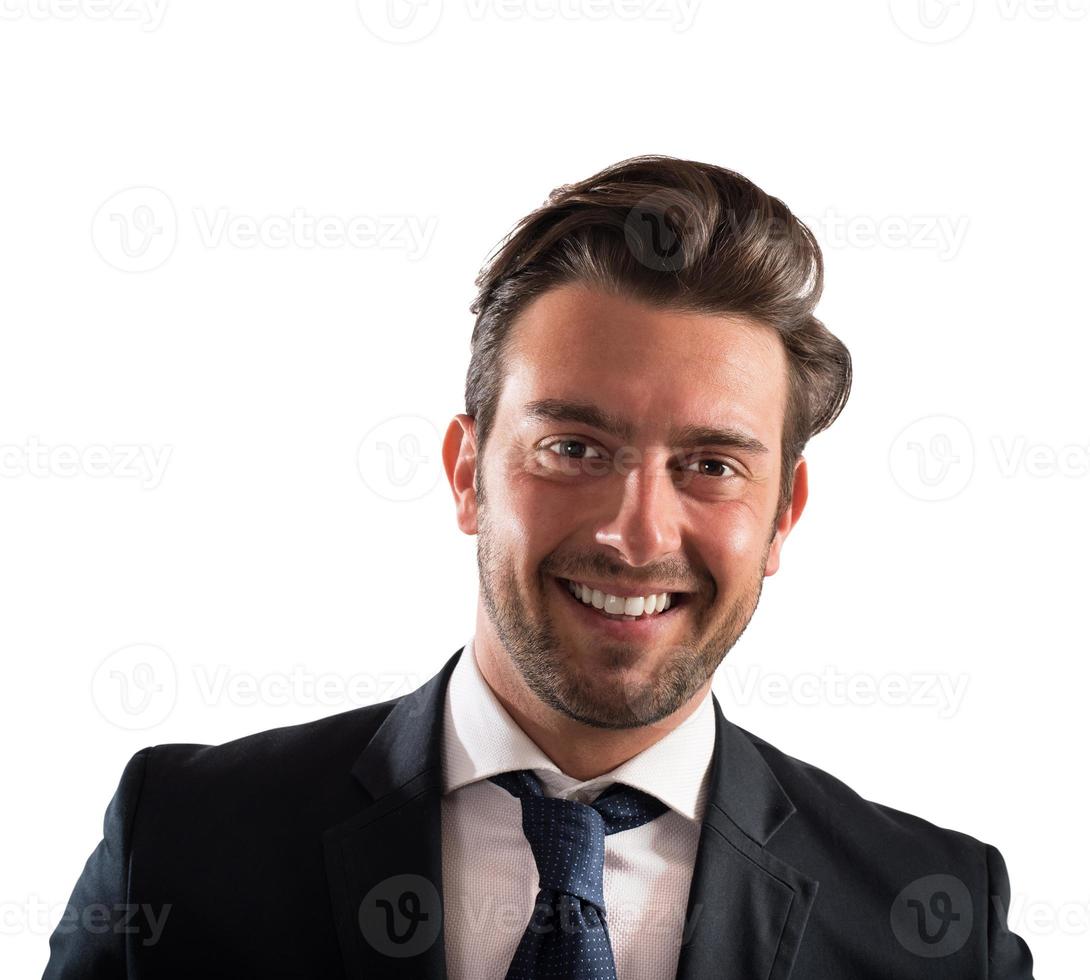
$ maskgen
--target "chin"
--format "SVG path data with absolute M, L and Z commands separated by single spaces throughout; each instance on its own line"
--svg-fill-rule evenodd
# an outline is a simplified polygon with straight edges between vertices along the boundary
M 615 715 L 619 706 L 640 709 L 637 713 L 642 714 L 655 689 L 654 678 L 638 666 L 610 663 L 597 670 L 576 670 L 576 676 L 567 676 L 563 700 L 570 706 L 581 709 L 581 713 L 602 717 Z

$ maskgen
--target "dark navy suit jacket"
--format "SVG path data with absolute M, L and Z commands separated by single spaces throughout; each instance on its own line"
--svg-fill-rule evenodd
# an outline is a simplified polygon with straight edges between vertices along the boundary
M 218 746 L 170 744 L 144 748 L 130 760 L 106 813 L 103 839 L 88 861 L 51 941 L 45 980 L 117 978 L 444 978 L 441 842 L 441 732 L 445 690 L 460 649 L 431 680 L 409 695 L 298 726 L 267 731 Z M 867 800 L 830 775 L 783 753 L 726 719 L 714 695 L 716 745 L 676 976 L 685 980 L 1032 980 L 1031 952 L 1006 926 L 1009 886 L 1004 860 L 994 846 Z

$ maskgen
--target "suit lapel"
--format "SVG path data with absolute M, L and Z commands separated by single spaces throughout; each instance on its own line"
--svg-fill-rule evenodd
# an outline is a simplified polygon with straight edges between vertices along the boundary
M 397 701 L 351 769 L 354 776 L 371 796 L 371 803 L 351 819 L 326 831 L 324 839 L 326 866 L 338 934 L 347 976 L 352 980 L 393 977 L 403 980 L 446 980 L 442 920 L 441 802 L 442 794 L 441 730 L 447 681 L 462 651 L 457 651 L 430 681 Z
M 712 694 L 717 732 L 706 808 L 694 868 L 677 975 L 678 980 L 697 980 L 726 972 L 738 976 L 785 980 L 789 978 L 818 884 L 766 851 L 764 846 L 796 809 L 751 741 L 724 717 L 718 701 Z
M 442 896 L 441 813 L 442 783 L 442 725 L 446 688 L 461 648 L 429 682 L 397 701 L 351 770 L 372 801 L 351 819 L 326 831 L 324 842 L 327 873 L 347 977 L 351 980 L 391 977 L 400 980 L 446 980 Z M 713 693 L 716 737 L 708 794 L 686 914 L 677 980 L 698 980 L 728 972 L 738 976 L 788 980 L 818 884 L 766 851 L 765 845 L 796 810 L 751 740 L 725 717 Z

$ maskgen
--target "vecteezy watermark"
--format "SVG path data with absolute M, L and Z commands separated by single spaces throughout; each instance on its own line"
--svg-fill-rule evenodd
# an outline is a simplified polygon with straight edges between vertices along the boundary
M 438 483 L 441 473 L 441 441 L 437 428 L 426 418 L 414 415 L 402 415 L 389 418 L 370 429 L 360 442 L 357 452 L 357 465 L 361 478 L 371 491 L 386 501 L 405 502 L 418 500 L 431 492 Z
M 205 705 L 214 706 L 227 703 L 233 706 L 246 707 L 260 705 L 276 707 L 291 706 L 357 707 L 392 699 L 409 693 L 419 687 L 422 679 L 414 674 L 390 671 L 343 674 L 335 672 L 316 672 L 298 664 L 286 672 L 265 672 L 260 674 L 231 670 L 228 666 L 221 664 L 216 666 L 198 665 L 193 668 L 193 676 L 199 698 Z
M 348 248 L 399 251 L 415 262 L 428 252 L 437 228 L 438 217 L 401 214 L 318 215 L 298 206 L 285 213 L 269 213 L 259 216 L 237 212 L 223 206 L 212 209 L 197 206 L 190 208 L 195 240 L 207 249 L 282 249 L 286 248 L 335 250 Z M 160 267 L 172 256 L 181 233 L 173 199 L 159 188 L 144 186 L 128 188 L 112 195 L 98 208 L 92 222 L 92 241 L 99 255 L 110 265 L 124 272 L 147 272 Z
M 79 931 L 94 935 L 109 933 L 131 937 L 129 943 L 139 942 L 140 946 L 151 947 L 158 943 L 165 928 L 167 919 L 172 908 L 172 902 L 157 906 L 150 903 L 90 903 L 83 906 L 67 906 L 56 928 L 57 933 L 65 934 Z
M 1003 909 L 1000 896 L 992 895 L 993 916 L 1000 921 L 1006 921 L 1010 930 L 1019 934 L 1041 936 L 1050 935 L 1083 936 L 1090 934 L 1090 898 L 1057 902 L 1032 899 L 1024 895 L 1016 894 L 1010 900 L 1009 908 Z
M 142 489 L 155 489 L 160 485 L 174 447 L 170 445 L 159 447 L 137 444 L 95 444 L 79 446 L 69 444 L 47 445 L 32 435 L 22 444 L 0 444 L 0 477 L 9 479 L 28 476 L 36 478 L 85 476 L 95 478 L 107 477 L 140 480 Z
M 754 702 L 775 707 L 786 706 L 837 706 L 870 707 L 875 706 L 923 708 L 934 711 L 942 720 L 953 717 L 963 705 L 969 687 L 969 675 L 923 672 L 875 674 L 845 672 L 828 664 L 823 671 L 792 674 L 767 672 L 754 664 L 741 670 L 728 663 L 724 672 L 724 683 L 733 704 L 744 705 Z
M 618 896 L 609 906 L 609 932 L 614 940 L 635 942 L 638 936 L 657 935 L 667 942 L 680 938 L 684 944 L 690 939 L 703 912 L 703 905 L 696 902 L 690 915 L 684 904 L 667 904 L 649 896 L 643 896 L 636 900 L 626 901 Z M 500 931 L 505 933 L 520 932 L 525 929 L 530 918 L 524 901 L 507 901 L 495 895 L 482 894 L 478 891 L 444 890 L 444 899 L 450 917 L 457 916 L 459 932 L 469 937 L 488 936 Z M 563 917 L 543 917 L 534 922 L 534 932 L 540 936 L 555 931 L 582 931 L 586 927 Z
M 497 19 L 509 21 L 520 20 L 552 21 L 558 19 L 572 21 L 644 21 L 668 23 L 676 33 L 687 31 L 693 25 L 700 0 L 463 0 L 471 20 Z
M 553 21 L 557 20 L 598 22 L 608 20 L 627 22 L 638 21 L 668 23 L 674 32 L 681 33 L 692 27 L 701 0 L 460 0 L 449 5 L 471 21 Z M 373 0 L 356 0 L 359 16 L 367 30 L 382 41 L 403 44 L 419 41 L 434 33 L 444 14 L 443 0 L 388 0 L 384 3 Z
M 889 451 L 890 472 L 898 486 L 914 499 L 925 501 L 949 500 L 966 488 L 978 467 L 974 438 L 965 422 L 953 416 L 931 415 L 912 422 L 895 437 Z M 990 458 L 997 474 L 1004 479 L 1023 477 L 1038 479 L 1057 477 L 1079 479 L 1090 477 L 1090 442 L 1057 444 L 1031 439 L 1024 434 L 1008 435 L 993 434 L 984 442 L 991 451 Z
M 155 31 L 160 27 L 166 14 L 167 0 L 0 0 L 0 20 L 73 21 L 77 20 L 137 24 L 143 32 Z
M 1038 479 L 1059 476 L 1071 478 L 1082 478 L 1090 474 L 1090 443 L 1084 444 L 1069 443 L 1057 446 L 1029 440 L 1024 434 L 1012 437 L 992 436 L 990 443 L 1000 475 L 1007 479 L 1025 475 Z
M 971 224 L 967 215 L 928 214 L 846 215 L 827 207 L 824 212 L 813 216 L 799 215 L 796 222 L 785 215 L 741 213 L 728 209 L 721 213 L 720 220 L 734 238 L 740 240 L 758 235 L 767 239 L 799 243 L 804 232 L 799 222 L 811 230 L 824 248 L 876 248 L 924 250 L 934 252 L 943 261 L 954 259 L 964 244 Z M 683 190 L 663 190 L 647 195 L 626 214 L 624 229 L 626 245 L 637 260 L 656 271 L 678 272 L 701 251 L 686 243 L 707 234 L 705 209 L 695 195 Z
M 842 215 L 828 207 L 821 215 L 799 219 L 814 231 L 822 246 L 828 248 L 882 248 L 934 251 L 943 262 L 955 258 L 964 243 L 970 224 L 968 216 L 934 215 Z
M 894 24 L 907 38 L 924 43 L 937 44 L 951 41 L 963 35 L 973 21 L 978 8 L 975 0 L 889 0 L 889 10 Z M 1037 21 L 1060 20 L 1083 20 L 1088 12 L 1088 0 L 987 0 L 979 5 L 986 12 L 994 11 L 1001 21 L 1032 20 Z
M 115 651 L 102 661 L 91 680 L 92 699 L 103 718 L 118 727 L 128 730 L 143 730 L 151 728 L 163 722 L 173 710 L 177 699 L 177 673 L 172 657 L 160 648 L 149 644 L 136 644 Z
M 404 251 L 411 261 L 417 261 L 429 248 L 439 220 L 434 216 L 423 219 L 415 215 L 359 215 L 348 217 L 333 215 L 312 215 L 302 208 L 294 208 L 290 215 L 269 215 L 259 218 L 248 215 L 233 214 L 225 207 L 212 212 L 195 207 L 193 215 L 201 244 L 208 248 L 218 248 L 226 245 L 239 249 L 292 247 L 306 249 L 374 248 Z
M 158 906 L 148 903 L 90 903 L 81 907 L 65 903 L 50 904 L 33 894 L 24 899 L 15 901 L 0 901 L 0 935 L 14 936 L 23 934 L 48 935 L 55 931 L 64 934 L 81 931 L 97 935 L 111 932 L 118 935 L 139 937 L 134 941 L 147 948 L 159 942 L 172 907 L 171 902 Z
M 289 670 L 256 672 L 233 669 L 225 664 L 194 664 L 188 673 L 178 672 L 172 657 L 159 647 L 139 643 L 113 652 L 99 665 L 92 679 L 92 698 L 101 715 L 112 724 L 128 730 L 147 730 L 164 722 L 184 696 L 209 707 L 319 707 L 343 709 L 374 704 L 408 695 L 424 682 L 417 673 L 399 671 L 319 672 L 298 663 Z

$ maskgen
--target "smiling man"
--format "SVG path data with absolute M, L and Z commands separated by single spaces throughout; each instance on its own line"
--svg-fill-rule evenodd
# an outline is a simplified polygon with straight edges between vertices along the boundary
M 586 284 L 565 284 L 551 289 L 528 306 L 508 344 L 502 389 L 483 454 L 473 416 L 459 416 L 448 435 L 447 456 L 462 531 L 479 534 L 481 593 L 474 651 L 483 676 L 522 728 L 570 775 L 600 774 L 655 742 L 702 703 L 715 669 L 745 628 L 756 606 L 764 576 L 778 568 L 780 547 L 806 501 L 805 463 L 794 464 L 793 499 L 778 515 L 780 444 L 788 375 L 784 349 L 772 330 L 744 317 L 666 311 Z
M 53 944 L 46 977 L 338 976 L 487 980 L 545 978 L 840 980 L 931 977 L 1032 980 L 1030 950 L 1005 924 L 1010 892 L 1004 860 L 993 845 L 862 798 L 832 776 L 783 753 L 728 720 L 711 689 L 714 673 L 747 626 L 807 500 L 806 442 L 836 419 L 848 398 L 852 366 L 847 349 L 813 315 L 824 282 L 820 249 L 786 206 L 731 170 L 667 157 L 639 157 L 560 189 L 517 226 L 479 276 L 465 412 L 451 421 L 442 450 L 461 531 L 477 535 L 480 590 L 474 634 L 426 685 L 402 698 L 218 746 L 160 745 L 131 759 Z

